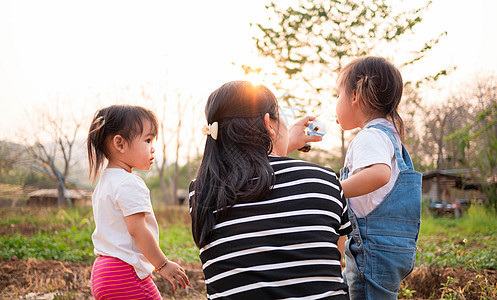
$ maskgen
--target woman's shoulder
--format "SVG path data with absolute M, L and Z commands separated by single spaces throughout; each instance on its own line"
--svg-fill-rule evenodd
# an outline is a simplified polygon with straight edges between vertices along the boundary
M 189 190 L 189 194 L 190 194 L 189 196 L 191 197 L 191 193 L 193 192 L 195 187 L 195 183 L 197 179 L 195 178 L 193 178 L 190 182 L 188 190 Z
M 311 162 L 296 158 L 287 157 L 269 156 L 269 162 L 271 166 L 281 166 L 285 167 L 304 166 L 309 166 L 322 167 L 318 165 Z

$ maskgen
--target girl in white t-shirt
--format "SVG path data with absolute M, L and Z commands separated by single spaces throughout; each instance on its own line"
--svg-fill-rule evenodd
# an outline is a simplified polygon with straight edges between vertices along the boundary
M 349 218 L 354 229 L 348 237 L 345 247 L 346 267 L 344 274 L 348 284 L 351 299 L 396 299 L 401 280 L 410 273 L 414 265 L 415 253 L 420 221 L 421 175 L 412 169 L 412 162 L 401 142 L 404 132 L 403 122 L 397 110 L 402 95 L 403 81 L 399 70 L 384 58 L 367 56 L 356 59 L 343 68 L 337 80 L 338 101 L 336 107 L 337 121 L 343 130 L 361 129 L 348 148 L 343 169 L 341 173 L 341 184 L 349 206 Z
M 92 237 L 96 259 L 93 265 L 91 283 L 93 296 L 97 299 L 161 299 L 160 294 L 151 277 L 152 272 L 158 272 L 170 282 L 176 292 L 178 281 L 184 289 L 189 283 L 185 270 L 174 262 L 168 260 L 160 248 L 158 242 L 158 227 L 151 204 L 149 191 L 143 180 L 132 173 L 132 169 L 149 170 L 153 162 L 155 150 L 151 144 L 158 134 L 158 125 L 155 115 L 149 110 L 139 106 L 113 105 L 97 111 L 90 126 L 87 144 L 90 169 L 90 177 L 96 178 L 106 158 L 108 162 L 92 195 L 93 210 L 96 227 Z

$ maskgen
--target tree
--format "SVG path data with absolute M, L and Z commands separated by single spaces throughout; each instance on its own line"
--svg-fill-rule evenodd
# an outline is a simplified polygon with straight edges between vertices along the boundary
M 426 3 L 420 7 L 397 12 L 392 7 L 389 1 L 344 0 L 346 1 L 326 0 L 315 1 L 307 0 L 300 0 L 297 5 L 288 5 L 284 7 L 277 5 L 273 2 L 265 7 L 272 12 L 274 19 L 270 18 L 266 24 L 256 24 L 262 33 L 261 37 L 255 37 L 257 50 L 264 56 L 272 58 L 277 66 L 288 78 L 291 82 L 292 91 L 296 90 L 296 81 L 305 82 L 308 93 L 304 98 L 308 99 L 319 99 L 320 95 L 328 98 L 334 94 L 334 82 L 339 71 L 352 59 L 364 55 L 370 55 L 382 49 L 386 50 L 385 45 L 397 40 L 409 33 L 413 33 L 413 27 L 422 21 L 422 14 L 429 6 L 431 2 Z M 404 52 L 411 57 L 398 65 L 408 66 L 422 59 L 431 48 L 438 43 L 439 39 L 446 33 L 442 32 L 424 44 L 417 52 Z M 341 130 L 342 150 L 342 163 L 345 156 L 346 147 L 344 134 Z M 321 105 L 319 100 L 309 105 Z M 277 87 L 289 90 L 290 85 L 286 87 L 281 86 Z
M 159 169 L 158 170 L 161 187 L 164 198 L 167 195 L 165 181 L 165 176 L 166 174 L 170 190 L 169 195 L 172 204 L 178 204 L 178 193 L 179 159 L 180 149 L 182 145 L 182 126 L 184 114 L 185 114 L 187 105 L 182 105 L 179 94 L 176 103 L 176 114 L 168 114 L 169 116 L 176 115 L 176 124 L 170 128 L 166 128 L 165 124 L 166 120 L 166 104 L 165 106 L 166 97 L 164 97 L 164 108 L 162 118 L 160 122 L 161 130 L 161 137 L 162 141 L 161 145 L 163 158 Z M 166 151 L 166 147 L 174 145 L 174 159 L 171 164 L 167 164 L 169 156 Z M 170 141 L 166 143 L 166 135 L 170 134 Z M 185 104 L 189 104 L 187 100 Z M 172 139 L 174 142 L 170 143 Z M 172 171 L 167 172 L 168 170 Z
M 466 158 L 463 153 L 459 151 L 459 146 L 452 140 L 448 140 L 445 138 L 455 131 L 463 127 L 473 116 L 474 105 L 466 99 L 456 96 L 450 96 L 448 99 L 439 104 L 438 103 L 420 107 L 420 111 L 422 112 L 424 117 L 422 122 L 424 129 L 424 135 L 421 141 L 422 146 L 424 150 L 424 156 L 430 158 L 434 161 L 435 169 L 440 170 L 452 169 L 458 167 L 463 167 L 467 166 Z
M 20 146 L 15 144 L 4 141 L 0 141 L 0 183 L 4 183 L 4 179 L 9 172 L 15 167 L 16 163 L 19 159 L 23 152 L 19 150 Z
M 477 103 L 478 110 L 476 116 L 463 127 L 447 137 L 447 141 L 452 141 L 458 144 L 461 152 L 466 156 L 471 156 L 469 163 L 469 168 L 475 168 L 479 171 L 472 173 L 473 177 L 481 182 L 483 192 L 487 197 L 487 205 L 497 211 L 497 77 L 491 76 L 485 79 L 478 79 L 473 96 Z
M 197 104 L 191 96 L 183 96 L 179 93 L 174 94 L 174 92 L 166 91 L 165 86 L 161 86 L 157 91 L 142 89 L 142 97 L 149 100 L 151 106 L 153 106 L 158 118 L 159 124 L 159 131 L 158 142 L 156 147 L 156 158 L 155 169 L 159 178 L 159 184 L 164 202 L 175 205 L 180 204 L 178 196 L 179 182 L 182 169 L 180 165 L 181 160 L 185 159 L 188 171 L 191 166 L 190 161 L 192 155 L 191 151 L 197 151 L 192 154 L 197 158 L 199 153 L 198 146 L 199 143 L 194 132 L 200 132 L 201 127 L 198 122 L 201 119 L 197 117 L 197 109 L 202 106 Z M 157 99 L 161 97 L 162 101 L 152 101 L 152 99 Z M 192 120 L 185 124 L 186 119 Z
M 190 169 L 194 165 L 189 162 L 198 156 L 200 144 L 199 137 L 202 137 L 199 112 L 203 107 L 198 100 L 188 95 L 183 95 L 176 89 L 167 83 L 149 83 L 138 86 L 129 86 L 122 90 L 122 94 L 119 98 L 119 102 L 145 106 L 150 109 L 156 114 L 159 127 L 157 140 L 154 144 L 155 152 L 155 158 L 152 172 L 144 172 L 142 175 L 150 179 L 157 175 L 157 183 L 154 178 L 148 183 L 160 189 L 161 202 L 167 205 L 179 205 L 178 189 L 183 188 L 182 175 L 183 170 L 193 174 Z M 183 165 L 187 166 L 185 170 Z
M 31 138 L 24 141 L 35 141 L 31 144 L 26 144 L 26 149 L 33 160 L 31 167 L 46 174 L 57 186 L 58 194 L 58 205 L 72 204 L 70 200 L 66 195 L 65 191 L 73 162 L 73 152 L 76 146 L 75 143 L 79 132 L 83 123 L 84 118 L 75 115 L 74 112 L 67 113 L 69 104 L 68 102 L 60 106 L 50 106 L 40 107 L 28 114 L 27 119 L 31 121 L 32 132 L 23 134 L 23 136 L 30 136 Z M 62 111 L 61 107 L 65 107 L 67 110 Z

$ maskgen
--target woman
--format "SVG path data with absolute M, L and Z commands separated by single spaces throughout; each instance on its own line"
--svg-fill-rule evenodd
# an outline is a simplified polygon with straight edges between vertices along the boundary
M 190 186 L 190 197 L 193 237 L 200 251 L 209 299 L 277 299 L 293 297 L 319 299 L 323 298 L 348 299 L 347 288 L 341 276 L 341 252 L 337 247 L 339 238 L 351 231 L 347 215 L 347 207 L 338 179 L 333 171 L 307 162 L 286 157 L 289 151 L 302 147 L 306 142 L 321 140 L 318 136 L 311 137 L 304 134 L 303 128 L 314 118 L 307 117 L 296 123 L 289 132 L 283 119 L 279 117 L 277 102 L 274 95 L 265 86 L 254 86 L 249 82 L 235 81 L 224 84 L 210 95 L 205 110 L 208 126 L 203 130 L 207 137 L 203 159 L 196 178 Z

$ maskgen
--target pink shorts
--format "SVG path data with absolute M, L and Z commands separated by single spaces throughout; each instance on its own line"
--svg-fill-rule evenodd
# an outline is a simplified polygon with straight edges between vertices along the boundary
M 98 300 L 103 299 L 162 299 L 159 292 L 150 275 L 143 280 L 138 277 L 133 267 L 125 262 L 115 257 L 103 256 L 98 256 L 93 265 L 91 280 L 91 287 L 93 296 Z

